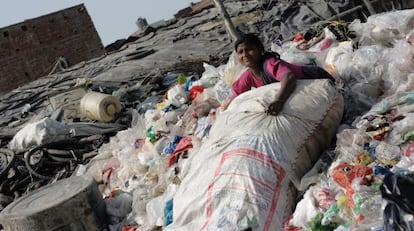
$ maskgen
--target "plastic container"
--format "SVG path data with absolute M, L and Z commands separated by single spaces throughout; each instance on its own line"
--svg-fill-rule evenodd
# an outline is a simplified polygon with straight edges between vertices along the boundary
M 108 95 L 96 92 L 89 92 L 81 99 L 80 104 L 80 111 L 82 115 L 90 119 L 95 120 L 102 122 L 109 122 L 115 119 L 121 111 L 122 107 L 120 101 L 115 97 L 111 95 Z
M 5 230 L 21 231 L 32 230 L 49 230 L 47 231 L 62 230 L 95 231 L 107 229 L 107 217 L 105 211 L 105 204 L 99 191 L 96 181 L 91 176 L 76 176 L 61 180 L 43 187 L 19 198 L 5 208 L 0 214 L 0 222 L 3 226 Z

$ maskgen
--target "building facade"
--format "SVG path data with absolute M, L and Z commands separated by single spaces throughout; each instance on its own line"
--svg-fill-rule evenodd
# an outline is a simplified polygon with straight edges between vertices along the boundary
M 0 28 L 0 93 L 4 93 L 16 88 L 21 85 L 47 75 L 51 72 L 58 61 L 63 62 L 64 66 L 68 66 L 100 56 L 105 53 L 101 40 L 89 15 L 84 5 L 80 4 L 60 11 L 45 15 L 2 28 Z

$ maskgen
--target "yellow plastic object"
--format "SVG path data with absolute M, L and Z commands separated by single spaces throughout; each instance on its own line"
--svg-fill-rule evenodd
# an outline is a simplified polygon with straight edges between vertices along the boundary
M 89 92 L 81 99 L 80 106 L 80 111 L 82 115 L 90 119 L 95 120 L 102 122 L 109 122 L 114 120 L 118 116 L 122 109 L 122 106 L 119 100 L 115 97 L 111 95 L 108 95 L 96 92 Z

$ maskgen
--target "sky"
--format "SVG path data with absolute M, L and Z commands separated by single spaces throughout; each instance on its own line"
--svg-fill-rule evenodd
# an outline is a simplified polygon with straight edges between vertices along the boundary
M 106 0 L 28 0 L 9 0 L 1 3 L 0 12 L 0 28 L 22 22 L 25 20 L 34 18 L 83 3 L 86 7 L 89 14 L 101 39 L 104 46 L 105 46 L 119 39 L 126 38 L 131 34 L 137 30 L 136 20 L 140 17 L 146 19 L 149 24 L 163 19 L 170 20 L 180 10 L 189 6 L 191 2 L 198 2 L 198 0 Z

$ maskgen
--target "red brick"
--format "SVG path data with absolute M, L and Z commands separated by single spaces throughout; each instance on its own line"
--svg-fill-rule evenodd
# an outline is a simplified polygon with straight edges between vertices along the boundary
M 100 38 L 84 5 L 80 4 L 60 11 L 45 15 L 6 27 L 0 29 L 0 94 L 9 91 L 25 83 L 47 75 L 53 66 L 59 56 L 64 56 L 71 65 L 100 56 L 105 52 Z

